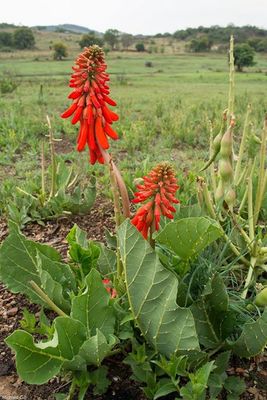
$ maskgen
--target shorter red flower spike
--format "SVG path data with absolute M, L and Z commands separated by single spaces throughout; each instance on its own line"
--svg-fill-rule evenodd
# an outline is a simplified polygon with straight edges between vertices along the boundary
M 103 279 L 102 282 L 105 287 L 106 291 L 109 293 L 111 298 L 113 298 L 117 297 L 117 293 L 116 289 L 112 287 L 112 284 L 110 280 L 108 279 Z
M 179 200 L 176 199 L 175 194 L 179 188 L 173 169 L 167 161 L 159 164 L 154 168 L 151 171 L 148 175 L 143 178 L 143 184 L 137 185 L 138 192 L 135 193 L 135 198 L 131 201 L 134 203 L 140 203 L 147 202 L 139 208 L 131 221 L 142 234 L 146 240 L 147 239 L 149 230 L 153 229 L 157 231 L 159 230 L 160 217 L 162 215 L 170 219 L 173 219 L 173 214 L 176 210 L 171 203 L 179 204 Z
M 100 148 L 107 149 L 109 148 L 108 138 L 118 140 L 118 134 L 111 128 L 111 124 L 119 118 L 117 114 L 110 110 L 106 105 L 116 106 L 116 102 L 109 97 L 109 87 L 107 84 L 109 77 L 105 71 L 107 67 L 105 63 L 103 50 L 99 47 L 94 45 L 84 49 L 84 50 L 78 57 L 73 68 L 74 71 L 71 77 L 69 86 L 74 89 L 69 95 L 68 98 L 73 100 L 73 104 L 61 115 L 62 119 L 72 116 L 72 124 L 80 123 L 80 128 L 77 143 L 77 151 L 83 151 L 87 143 L 89 148 L 90 160 L 91 164 L 95 164 L 95 162 L 104 163 Z

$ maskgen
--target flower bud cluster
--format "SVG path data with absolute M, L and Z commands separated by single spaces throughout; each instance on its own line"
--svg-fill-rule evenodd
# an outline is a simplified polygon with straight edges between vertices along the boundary
M 162 215 L 170 219 L 173 219 L 173 214 L 177 210 L 171 205 L 179 203 L 175 196 L 176 191 L 179 189 L 173 168 L 168 163 L 164 162 L 159 164 L 154 168 L 151 171 L 148 175 L 143 178 L 144 183 L 137 185 L 138 192 L 135 193 L 135 198 L 131 201 L 134 203 L 141 203 L 146 202 L 137 211 L 131 222 L 141 232 L 145 239 L 147 239 L 149 230 L 151 232 L 159 230 L 160 217 Z
M 72 116 L 72 124 L 80 123 L 80 128 L 77 143 L 77 150 L 82 151 L 88 145 L 90 153 L 90 160 L 91 164 L 95 164 L 95 162 L 104 163 L 100 148 L 105 149 L 109 149 L 108 137 L 117 140 L 118 136 L 111 126 L 113 122 L 118 120 L 118 115 L 109 109 L 107 105 L 115 106 L 116 104 L 109 96 L 109 87 L 107 83 L 109 80 L 109 76 L 105 71 L 107 67 L 102 49 L 96 45 L 86 48 L 78 57 L 73 68 L 74 72 L 71 77 L 69 86 L 74 89 L 67 97 L 73 100 L 72 104 L 61 116 L 63 119 Z

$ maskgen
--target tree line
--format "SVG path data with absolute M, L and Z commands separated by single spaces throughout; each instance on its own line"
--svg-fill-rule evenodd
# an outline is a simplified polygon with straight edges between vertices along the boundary
M 24 50 L 25 49 L 29 49 L 33 48 L 35 44 L 35 40 L 34 35 L 31 29 L 27 27 L 22 27 L 14 30 L 14 32 L 0 31 L 0 48 L 12 48 Z M 9 25 L 7 24 L 0 24 L 3 25 Z

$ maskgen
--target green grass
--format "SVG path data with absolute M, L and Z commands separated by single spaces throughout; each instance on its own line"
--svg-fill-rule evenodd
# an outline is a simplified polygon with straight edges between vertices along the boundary
M 122 139 L 111 144 L 111 150 L 123 170 L 123 174 L 139 174 L 145 159 L 148 166 L 164 159 L 171 159 L 178 171 L 190 168 L 197 174 L 201 157 L 207 156 L 209 131 L 209 121 L 211 121 L 215 134 L 219 128 L 222 111 L 227 107 L 228 97 L 228 75 L 227 56 L 219 54 L 196 55 L 190 54 L 158 54 L 110 53 L 107 58 L 108 70 L 111 76 L 111 96 L 118 102 L 117 111 L 121 118 L 115 126 Z M 75 151 L 75 143 L 78 128 L 72 126 L 69 120 L 62 120 L 59 115 L 70 103 L 67 97 L 69 92 L 68 83 L 73 59 L 62 61 L 52 61 L 41 58 L 35 62 L 37 51 L 28 53 L 30 58 L 24 58 L 23 52 L 12 54 L 12 58 L 2 58 L 0 62 L 0 76 L 8 70 L 19 84 L 15 92 L 3 95 L 0 101 L 0 177 L 2 187 L 20 185 L 36 176 L 40 162 L 40 141 L 47 132 L 46 113 L 50 116 L 56 136 L 73 143 L 73 151 L 66 156 L 72 159 L 79 157 L 88 158 L 87 153 L 78 156 Z M 239 134 L 243 124 L 245 110 L 249 101 L 253 106 L 252 121 L 256 131 L 260 130 L 267 107 L 266 91 L 267 87 L 267 55 L 257 56 L 257 63 L 254 67 L 236 75 L 235 89 L 236 93 L 236 134 Z M 153 62 L 151 68 L 144 66 L 147 61 Z M 43 88 L 43 96 L 39 97 L 41 84 Z M 95 168 L 101 175 L 101 168 Z

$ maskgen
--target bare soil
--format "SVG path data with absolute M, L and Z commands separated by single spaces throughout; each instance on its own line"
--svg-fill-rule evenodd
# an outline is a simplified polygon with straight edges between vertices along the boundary
M 68 390 L 69 383 L 61 378 L 54 378 L 46 385 L 29 385 L 21 381 L 16 373 L 14 358 L 10 350 L 5 344 L 4 339 L 20 326 L 19 322 L 22 316 L 22 310 L 26 308 L 33 313 L 39 313 L 39 306 L 30 304 L 25 296 L 18 294 L 12 294 L 0 283 L 0 400 L 54 400 L 54 393 L 63 392 Z M 98 198 L 90 213 L 85 216 L 76 216 L 49 221 L 43 226 L 31 223 L 27 225 L 23 232 L 30 239 L 53 246 L 66 258 L 67 254 L 67 243 L 65 237 L 75 223 L 82 229 L 86 231 L 90 240 L 104 241 L 104 229 L 113 230 L 114 226 L 112 205 L 109 201 Z M 90 391 L 85 398 L 88 400 L 145 400 L 142 390 L 130 377 L 132 372 L 122 361 L 120 356 L 107 359 L 106 364 L 109 368 L 109 376 L 111 384 L 106 394 L 97 397 Z M 227 374 L 236 375 L 245 379 L 247 386 L 247 392 L 240 398 L 244 400 L 253 399 L 262 400 L 267 399 L 267 353 L 250 361 L 233 358 Z M 0 220 L 0 244 L 8 234 L 8 226 L 4 219 Z M 171 395 L 163 398 L 167 400 L 173 399 L 176 397 Z M 221 400 L 227 399 L 222 394 Z

